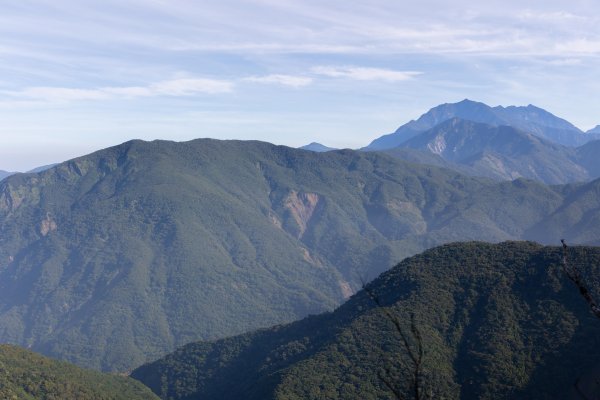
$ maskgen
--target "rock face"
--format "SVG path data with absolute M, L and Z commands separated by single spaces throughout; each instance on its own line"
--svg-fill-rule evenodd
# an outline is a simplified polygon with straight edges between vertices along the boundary
M 51 216 L 49 212 L 41 223 L 40 226 L 40 233 L 43 237 L 44 236 L 48 235 L 49 233 L 57 230 L 57 225 L 55 221 L 54 221 Z
M 295 191 L 291 191 L 291 192 L 284 202 L 284 206 L 289 212 L 292 218 L 296 223 L 298 227 L 297 237 L 301 238 L 305 232 L 312 216 L 319 202 L 319 195 L 315 193 L 298 193 Z

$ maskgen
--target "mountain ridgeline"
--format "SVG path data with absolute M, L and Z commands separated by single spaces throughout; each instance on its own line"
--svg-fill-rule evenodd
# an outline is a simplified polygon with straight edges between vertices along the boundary
M 317 152 L 326 152 L 330 151 L 337 150 L 337 149 L 326 146 L 322 144 L 315 142 L 310 143 L 310 144 L 300 147 L 300 149 L 305 150 L 307 150 Z
M 346 150 L 318 153 L 257 142 L 222 141 L 202 139 L 184 143 L 133 141 L 66 162 L 38 174 L 17 174 L 0 182 L 0 340 L 85 366 L 110 371 L 126 371 L 191 341 L 221 338 L 331 310 L 359 289 L 362 281 L 372 279 L 403 258 L 439 244 L 461 240 L 499 241 L 524 238 L 553 244 L 565 236 L 573 243 L 600 244 L 600 181 L 553 187 L 521 179 L 506 183 L 465 176 L 454 171 L 406 162 L 384 154 Z
M 600 176 L 595 165 L 600 165 L 596 159 L 588 163 L 589 157 L 585 157 L 585 149 L 600 141 L 591 142 L 581 148 L 573 148 L 560 145 L 524 131 L 508 126 L 495 126 L 454 118 L 442 123 L 429 130 L 410 139 L 403 143 L 399 148 L 409 148 L 436 154 L 449 163 L 462 167 L 462 169 L 449 165 L 444 166 L 478 176 L 484 176 L 499 180 L 510 180 L 522 177 L 550 184 L 586 181 Z M 392 155 L 401 157 L 395 149 L 388 152 Z
M 362 290 L 334 312 L 306 318 L 298 322 L 212 342 L 200 342 L 187 345 L 164 358 L 136 369 L 131 376 L 143 382 L 164 399 L 176 400 L 213 399 L 395 399 L 383 378 L 405 398 L 413 398 L 410 385 L 414 368 L 394 321 L 398 322 L 412 348 L 418 346 L 417 335 L 411 333 L 410 314 L 414 312 L 416 329 L 420 333 L 424 350 L 422 387 L 435 398 L 456 399 L 568 399 L 574 390 L 573 383 L 600 365 L 600 321 L 592 316 L 586 303 L 561 269 L 561 248 L 543 246 L 528 242 L 507 242 L 496 245 L 476 242 L 445 245 L 405 260 L 367 286 L 369 294 Z M 596 296 L 600 287 L 600 248 L 578 247 L 570 249 L 569 261 L 577 265 Z M 595 383 L 591 393 L 600 394 L 600 385 Z M 378 299 L 379 307 L 372 299 Z
M 416 121 L 412 121 L 399 128 L 394 134 L 386 135 L 376 140 L 364 150 L 375 150 L 382 151 L 401 159 L 449 168 L 468 175 L 487 177 L 498 180 L 511 180 L 521 177 L 551 184 L 562 184 L 587 181 L 600 177 L 600 161 L 593 154 L 600 144 L 600 135 L 593 132 L 584 133 L 566 121 L 534 106 L 522 107 L 490 107 L 484 104 L 466 100 L 459 103 L 441 105 L 432 109 Z
M 0 171 L 0 180 L 1 180 L 7 177 L 8 176 L 12 175 L 13 173 L 1 170 Z
M 442 104 L 433 108 L 416 120 L 411 121 L 403 125 L 393 133 L 381 137 L 375 140 L 364 149 L 371 150 L 383 150 L 396 147 L 413 137 L 434 127 L 445 121 L 456 118 L 493 126 L 510 126 L 556 143 L 573 147 L 581 145 L 591 140 L 600 139 L 593 131 L 585 133 L 567 121 L 533 105 L 522 107 L 513 106 L 505 107 L 500 106 L 492 107 L 485 104 L 466 99 L 457 103 Z

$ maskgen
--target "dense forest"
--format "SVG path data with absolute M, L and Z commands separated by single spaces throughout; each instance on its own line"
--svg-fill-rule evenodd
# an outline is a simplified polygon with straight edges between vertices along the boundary
M 85 370 L 61 361 L 53 360 L 14 346 L 0 344 L 0 399 L 39 400 L 143 400 L 158 399 L 145 386 L 134 380 L 123 376 L 105 374 L 95 371 Z
M 404 398 L 411 398 L 413 363 L 399 333 L 389 315 L 396 317 L 412 349 L 419 344 L 410 322 L 412 314 L 424 348 L 421 389 L 435 398 L 496 399 L 530 398 L 541 399 L 569 398 L 577 380 L 590 374 L 600 361 L 600 321 L 591 314 L 587 304 L 563 272 L 561 249 L 528 242 L 507 242 L 496 245 L 472 242 L 444 245 L 407 259 L 375 280 L 334 312 L 310 317 L 294 323 L 213 342 L 200 342 L 184 346 L 171 355 L 135 370 L 132 374 L 164 399 L 200 399 L 209 398 L 232 399 L 396 399 L 386 380 L 390 381 Z M 576 247 L 569 249 L 570 259 L 597 296 L 600 286 L 600 248 Z M 372 301 L 371 294 L 378 299 L 379 305 Z M 599 390 L 593 386 L 585 390 Z

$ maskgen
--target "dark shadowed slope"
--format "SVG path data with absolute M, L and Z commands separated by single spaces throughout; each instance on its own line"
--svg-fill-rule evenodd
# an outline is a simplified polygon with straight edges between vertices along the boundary
M 410 334 L 409 313 L 415 313 L 417 326 L 423 337 L 425 370 L 424 386 L 436 390 L 435 398 L 488 399 L 508 399 L 523 398 L 550 399 L 567 398 L 576 379 L 597 365 L 600 354 L 600 322 L 589 313 L 588 306 L 560 268 L 560 249 L 526 242 L 508 242 L 497 245 L 473 242 L 442 246 L 406 260 L 371 283 L 369 287 L 385 308 L 377 308 L 363 290 L 334 312 L 304 319 L 299 322 L 213 342 L 202 342 L 184 346 L 171 355 L 135 370 L 131 375 L 146 384 L 164 399 L 356 399 L 393 399 L 391 392 L 377 375 L 389 370 L 398 370 L 391 381 L 410 399 L 408 384 L 411 365 L 398 333 L 384 311 L 399 317 L 401 325 L 414 347 L 414 336 Z M 597 295 L 600 287 L 600 249 L 589 248 L 572 248 L 571 261 L 579 265 Z
M 34 400 L 46 400 L 50 399 L 71 400 L 143 400 L 158 399 L 149 389 L 133 379 L 122 376 L 112 375 L 82 369 L 64 362 L 53 360 L 14 346 L 6 345 L 0 345 L 0 398 L 5 399 Z

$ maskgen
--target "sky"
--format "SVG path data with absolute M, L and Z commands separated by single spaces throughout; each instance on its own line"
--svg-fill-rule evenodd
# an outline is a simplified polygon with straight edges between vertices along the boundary
M 316 140 L 331 147 L 360 148 L 439 104 L 455 102 L 467 98 L 493 105 L 535 105 L 566 119 L 585 131 L 600 123 L 600 3 L 596 0 L 497 1 L 377 0 L 362 1 L 334 0 L 101 0 L 0 0 L 0 170 L 21 171 L 65 160 L 132 139 L 184 141 L 202 137 L 266 141 L 297 147 Z

